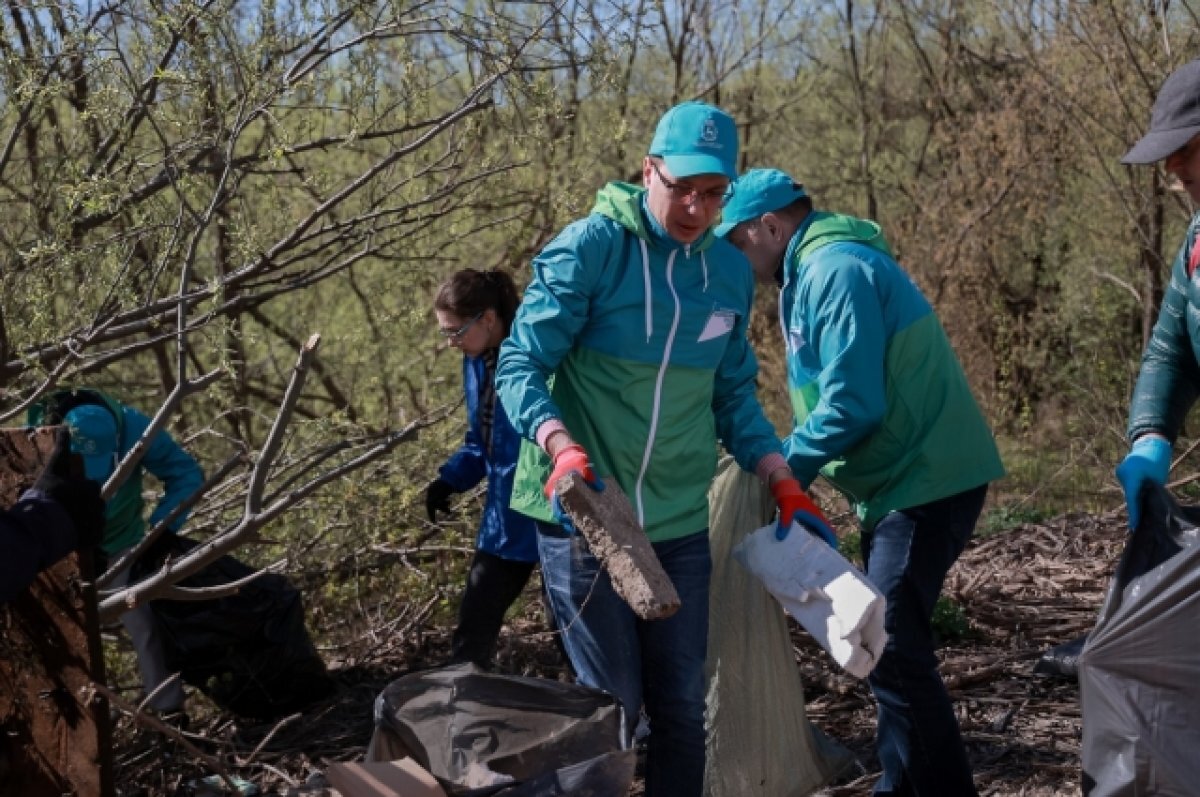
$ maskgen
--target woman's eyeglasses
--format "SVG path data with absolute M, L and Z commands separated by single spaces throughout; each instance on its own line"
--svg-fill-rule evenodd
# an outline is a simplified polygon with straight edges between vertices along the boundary
M 460 340 L 482 316 L 484 312 L 480 312 L 460 327 L 455 329 L 439 328 L 439 334 L 444 338 L 455 341 Z
M 701 202 L 706 205 L 724 207 L 732 196 L 732 188 L 728 187 L 701 191 L 691 186 L 670 180 L 662 172 L 655 161 L 651 160 L 652 167 L 658 179 L 668 191 L 673 201 L 690 206 L 697 202 Z

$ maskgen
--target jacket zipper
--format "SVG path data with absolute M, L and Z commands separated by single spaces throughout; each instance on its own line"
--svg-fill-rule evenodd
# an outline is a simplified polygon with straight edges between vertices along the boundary
M 673 284 L 673 269 L 675 257 L 678 250 L 674 250 L 668 257 L 666 271 L 666 279 L 674 304 L 674 312 L 671 325 L 669 329 L 655 385 L 650 423 L 642 461 L 634 491 L 634 502 L 637 512 L 639 525 L 645 528 L 645 509 L 642 494 L 644 481 L 648 468 L 654 445 L 661 406 L 663 385 L 680 319 L 681 310 L 679 298 Z

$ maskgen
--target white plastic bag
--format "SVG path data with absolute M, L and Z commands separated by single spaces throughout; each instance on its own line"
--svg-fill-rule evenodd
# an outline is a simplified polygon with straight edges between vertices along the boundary
M 822 540 L 796 522 L 784 541 L 777 540 L 773 522 L 748 535 L 733 551 L 735 558 L 756 576 L 792 617 L 797 620 L 849 674 L 864 679 L 872 670 L 883 652 L 887 637 L 884 627 L 885 599 L 860 571 Z

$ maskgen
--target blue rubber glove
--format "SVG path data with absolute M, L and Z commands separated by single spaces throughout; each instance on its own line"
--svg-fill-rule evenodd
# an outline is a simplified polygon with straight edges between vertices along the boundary
M 822 519 L 800 510 L 793 514 L 793 520 L 810 532 L 816 535 L 826 543 L 836 552 L 839 548 L 838 539 L 828 524 Z M 776 537 L 781 540 L 787 536 L 788 531 L 777 528 Z
M 1136 439 L 1130 452 L 1114 471 L 1123 489 L 1128 515 L 1130 531 L 1135 529 L 1140 521 L 1139 495 L 1143 484 L 1149 481 L 1161 486 L 1166 484 L 1171 462 L 1171 443 L 1160 437 L 1149 435 Z
M 551 499 L 551 508 L 554 519 L 564 530 L 569 535 L 574 535 L 578 532 L 571 519 L 562 506 L 557 494 L 554 494 Z

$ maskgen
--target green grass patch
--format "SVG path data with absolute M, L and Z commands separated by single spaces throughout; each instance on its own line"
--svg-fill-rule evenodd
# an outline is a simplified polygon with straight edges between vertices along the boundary
M 1052 435 L 1046 439 L 1033 436 L 1020 439 L 1002 438 L 997 440 L 1007 473 L 1006 477 L 993 483 L 989 490 L 989 505 L 1000 509 L 997 519 L 988 522 L 999 525 L 999 530 L 1069 512 L 1104 512 L 1121 502 L 1121 494 L 1112 471 L 1120 457 L 1115 448 L 1106 449 L 1096 444 L 1094 435 L 1087 439 L 1073 438 L 1054 440 Z
M 1055 514 L 1041 507 L 1020 504 L 997 506 L 985 510 L 976 527 L 976 536 L 983 538 L 1010 531 L 1022 525 L 1041 522 Z
M 960 605 L 947 596 L 940 596 L 936 602 L 932 616 L 931 625 L 935 638 L 935 645 L 939 645 L 964 640 L 970 635 L 971 631 L 969 623 L 964 610 Z

